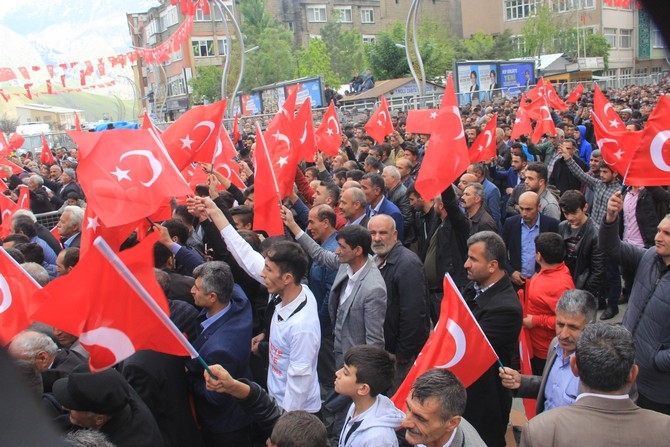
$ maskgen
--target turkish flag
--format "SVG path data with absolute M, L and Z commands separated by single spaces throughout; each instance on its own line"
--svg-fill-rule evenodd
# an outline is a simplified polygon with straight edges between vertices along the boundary
M 236 114 L 234 119 L 233 122 L 233 140 L 235 144 L 237 144 L 241 138 L 241 135 L 239 127 L 239 114 L 240 113 Z
M 637 148 L 639 147 L 643 131 L 613 130 L 608 130 L 606 125 L 604 125 L 596 115 L 594 110 L 591 114 L 594 131 L 596 138 L 596 142 L 601 152 L 602 157 L 612 170 L 618 173 L 623 177 L 626 173 L 630 164 L 630 160 Z
M 566 102 L 576 103 L 579 99 L 584 91 L 584 87 L 581 82 L 573 89 L 573 90 L 566 99 Z
M 495 114 L 487 124 L 483 132 L 478 135 L 468 152 L 470 162 L 473 163 L 489 160 L 497 156 L 496 143 L 497 114 Z
M 48 79 L 44 82 L 46 82 L 47 90 L 47 94 L 54 94 L 51 80 L 49 79 Z
M 171 158 L 179 171 L 184 169 L 191 161 L 199 161 L 211 163 L 221 126 L 226 105 L 225 99 L 210 105 L 194 107 L 181 116 L 165 130 L 161 136 Z
M 240 169 L 236 159 L 238 155 L 228 133 L 224 127 L 222 127 L 220 133 L 216 151 L 212 163 L 214 170 L 221 173 L 234 184 L 239 188 L 243 189 L 247 187 L 240 176 Z
M 549 81 L 545 81 L 545 96 L 549 105 L 556 110 L 565 111 L 568 107 L 566 103 L 559 97 L 554 88 L 552 83 Z
M 386 98 L 382 96 L 380 104 L 376 111 L 372 115 L 364 127 L 368 135 L 369 135 L 379 144 L 383 143 L 385 136 L 391 134 L 394 130 L 393 126 L 391 122 Z
M 254 198 L 254 210 L 253 231 L 264 230 L 269 236 L 280 235 L 284 234 L 283 222 L 281 218 L 280 209 L 280 198 L 278 192 L 278 186 L 274 171 L 271 164 L 271 154 L 267 147 L 265 136 L 257 124 L 257 135 L 255 155 L 256 159 Z M 281 113 L 275 116 L 283 116 Z
M 11 150 L 5 136 L 3 131 L 0 128 L 0 156 L 5 156 L 10 154 Z
M 82 223 L 80 249 L 81 256 L 83 256 L 93 244 L 93 242 L 98 236 L 102 236 L 112 249 L 118 252 L 121 245 L 137 227 L 137 222 L 132 222 L 124 225 L 109 228 L 98 218 L 96 213 L 92 208 L 87 206 L 84 210 L 84 219 Z
M 12 169 L 12 173 L 16 175 L 26 172 L 23 168 L 3 157 L 0 157 L 0 165 L 8 166 Z M 0 175 L 4 176 L 4 171 L 0 171 Z
M 337 155 L 342 144 L 341 135 L 341 129 L 333 101 L 331 102 L 323 116 L 323 118 L 319 127 L 314 133 L 317 149 L 328 155 Z
M 532 370 L 531 359 L 533 356 L 533 348 L 530 339 L 529 333 L 527 329 L 522 326 L 519 336 L 519 343 L 520 365 L 521 366 L 520 373 L 526 375 L 533 375 Z M 529 420 L 536 415 L 536 398 L 524 398 L 523 403 L 527 419 Z M 531 278 L 527 278 L 525 284 L 525 289 L 521 289 L 517 292 L 523 311 L 523 318 L 527 316 L 526 298 L 531 282 Z
M 459 110 L 455 96 L 452 77 L 449 76 L 440 108 L 426 148 L 424 158 L 415 183 L 416 189 L 425 200 L 431 200 L 443 191 L 466 170 L 470 162 L 462 123 Z
M 40 156 L 40 164 L 52 166 L 55 163 L 53 155 L 44 134 L 43 133 L 41 137 L 42 145 L 42 150 Z
M 511 136 L 512 139 L 516 139 L 523 135 L 528 135 L 532 134 L 533 130 L 531 120 L 527 112 L 524 108 L 520 107 L 517 110 L 515 120 L 513 124 Z
M 434 368 L 447 369 L 456 375 L 466 388 L 471 385 L 496 362 L 497 356 L 476 320 L 472 314 L 449 274 L 447 272 L 443 281 L 444 295 L 441 305 L 440 317 L 433 332 L 426 342 L 410 371 L 396 393 L 391 399 L 397 408 L 405 410 L 405 403 L 414 382 L 423 373 Z
M 292 132 L 291 125 L 286 115 L 280 111 L 273 118 L 264 133 L 264 141 L 269 154 L 269 158 L 276 180 L 280 197 L 285 197 L 291 193 L 293 189 L 293 185 L 298 162 L 296 150 L 291 147 L 291 138 Z
M 145 129 L 151 129 L 158 135 L 162 135 L 163 131 L 157 127 L 155 125 L 151 119 L 148 113 L 149 112 L 145 112 L 142 118 L 142 128 Z
M 209 181 L 209 175 L 203 170 L 201 165 L 197 163 L 190 163 L 185 169 L 180 172 L 184 178 L 188 183 L 190 188 L 194 191 L 196 186 L 202 184 L 206 185 Z
M 26 91 L 25 95 L 28 99 L 32 100 L 33 98 L 32 91 L 31 93 L 30 87 L 34 86 L 33 85 L 32 83 L 27 83 L 23 85 Z
M 287 118 L 289 123 L 292 123 L 294 118 L 297 99 L 297 94 L 298 88 L 290 89 L 289 95 L 281 106 L 278 112 L 282 114 Z
M 96 133 L 70 132 L 83 155 L 77 170 L 80 182 L 87 199 L 87 205 L 93 209 L 108 228 L 141 220 L 156 211 L 165 198 L 192 194 L 192 191 L 170 159 L 159 138 L 150 130 L 143 129 L 137 130 L 119 129 Z
M 311 101 L 308 96 L 299 109 L 294 119 L 292 128 L 294 129 L 293 141 L 297 157 L 297 161 L 303 160 L 312 162 L 316 152 L 315 139 L 315 135 L 312 117 Z
M 593 113 L 594 119 L 597 119 L 605 130 L 609 131 L 620 130 L 625 130 L 626 127 L 618 113 L 614 110 L 612 105 L 604 95 L 598 85 L 596 84 L 594 91 L 593 102 Z
M 13 80 L 17 78 L 16 74 L 14 72 L 11 68 L 0 68 L 0 82 L 5 82 Z
M 4 249 L 0 248 L 0 345 L 5 346 L 11 341 L 14 336 L 28 327 L 32 321 L 27 315 L 27 304 L 32 298 L 35 293 L 39 291 L 41 287 Z
M 21 147 L 24 144 L 25 140 L 23 136 L 15 132 L 15 133 L 10 136 L 9 141 L 9 147 L 12 149 L 17 149 Z
M 2 223 L 0 227 L 0 238 L 4 238 L 11 233 L 11 220 L 17 210 L 21 209 L 28 210 L 30 209 L 30 202 L 29 189 L 26 185 L 21 185 L 19 195 L 16 203 L 3 194 L 0 196 L 0 207 L 2 218 Z
M 429 134 L 433 131 L 439 110 L 437 109 L 423 109 L 419 110 L 410 110 L 408 113 L 406 123 L 406 132 L 425 134 Z
M 540 118 L 536 122 L 535 128 L 532 135 L 531 140 L 532 143 L 537 144 L 545 134 L 550 134 L 548 135 L 554 136 L 557 134 L 556 130 L 555 125 L 551 116 L 550 109 L 548 104 L 546 98 L 540 99 L 545 103 L 540 106 Z
M 80 118 L 77 112 L 74 112 L 75 130 L 77 131 L 81 131 L 81 125 Z
M 670 184 L 670 165 L 668 161 L 670 157 L 670 145 L 668 141 L 670 137 L 670 98 L 661 94 L 654 109 L 650 115 L 643 130 L 639 146 L 632 156 L 628 170 L 624 179 L 624 184 L 632 186 L 662 186 Z
M 80 342 L 90 354 L 89 363 L 92 371 L 99 371 L 110 367 L 128 357 L 138 350 L 147 349 L 179 356 L 190 355 L 173 324 L 171 329 L 164 318 L 170 311 L 164 293 L 154 276 L 153 247 L 160 237 L 156 231 L 136 246 L 121 253 L 117 257 L 113 254 L 108 258 L 96 243 L 86 254 L 69 274 L 55 279 L 35 295 L 36 306 L 31 315 L 34 319 L 59 328 L 78 337 Z M 147 302 L 138 292 L 138 286 L 148 293 Z M 136 287 L 131 286 L 131 281 L 136 281 Z M 128 270 L 124 275 L 120 272 L 124 269 Z
M 18 69 L 22 76 L 25 80 L 29 80 L 31 79 L 30 74 L 27 69 L 26 67 L 18 67 Z

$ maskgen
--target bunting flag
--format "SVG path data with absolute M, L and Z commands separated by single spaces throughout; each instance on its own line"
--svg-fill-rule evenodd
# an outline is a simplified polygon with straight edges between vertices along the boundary
M 136 246 L 122 252 L 117 256 L 112 252 L 103 250 L 109 246 L 100 238 L 69 274 L 55 279 L 34 295 L 35 305 L 31 313 L 31 317 L 79 337 L 80 342 L 90 354 L 89 363 L 92 371 L 99 371 L 111 367 L 141 349 L 149 349 L 178 356 L 193 355 L 184 345 L 185 340 L 168 319 L 169 309 L 165 295 L 154 274 L 153 247 L 161 236 L 157 231 Z
M 433 332 L 428 339 L 412 367 L 396 393 L 391 399 L 397 408 L 401 410 L 407 409 L 405 403 L 414 382 L 423 373 L 433 368 L 447 369 L 456 375 L 466 388 L 470 386 L 496 362 L 497 356 L 478 323 L 469 309 L 465 301 L 448 273 L 443 280 L 444 296 L 441 304 L 440 317 Z
M 470 162 L 461 118 L 454 90 L 453 80 L 450 74 L 447 80 L 444 94 L 438 115 L 430 132 L 431 136 L 426 147 L 424 158 L 415 183 L 415 187 L 423 199 L 428 201 L 433 199 L 444 190 L 466 170 Z
M 342 144 L 340 123 L 332 100 L 324 114 L 320 125 L 314 134 L 317 149 L 328 155 L 337 155 Z
M 27 328 L 32 322 L 27 315 L 27 304 L 42 287 L 0 246 L 0 344 L 5 347 L 12 339 L 16 335 Z
M 372 115 L 364 127 L 368 135 L 369 135 L 379 144 L 383 143 L 385 137 L 394 131 L 393 125 L 392 125 L 388 108 L 388 104 L 386 98 L 382 95 L 379 107 L 377 109 Z
M 490 121 L 487 124 L 484 130 L 476 138 L 468 152 L 470 162 L 474 163 L 486 161 L 491 159 L 497 157 L 496 140 L 497 114 L 494 114 Z
M 662 186 L 670 184 L 670 145 L 668 141 L 670 137 L 670 98 L 661 94 L 655 107 L 650 115 L 642 132 L 640 143 L 632 157 L 624 181 L 624 185 L 635 186 Z
M 269 236 L 280 235 L 284 234 L 283 222 L 281 216 L 279 186 L 273 166 L 271 155 L 266 143 L 266 138 L 259 126 L 257 123 L 256 157 L 254 209 L 253 231 L 264 230 Z M 280 114 L 275 116 L 284 116 Z

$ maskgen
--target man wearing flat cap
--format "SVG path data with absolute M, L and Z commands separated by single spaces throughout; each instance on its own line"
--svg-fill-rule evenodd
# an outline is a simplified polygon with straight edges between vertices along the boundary
M 120 373 L 113 369 L 109 369 L 97 373 L 85 372 L 74 372 L 66 378 L 57 380 L 53 387 L 53 393 L 57 401 L 70 412 L 70 421 L 74 426 L 96 430 L 103 432 L 116 447 L 163 447 L 161 434 L 155 420 L 146 406 Z

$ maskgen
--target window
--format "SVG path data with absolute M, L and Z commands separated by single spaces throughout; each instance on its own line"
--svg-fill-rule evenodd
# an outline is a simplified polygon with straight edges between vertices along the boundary
M 223 37 L 224 38 L 217 38 L 218 55 L 222 56 L 226 56 L 227 46 L 227 38 Z
M 148 24 L 146 28 L 146 30 L 147 36 L 151 36 L 156 34 L 157 32 L 157 25 L 155 20 L 151 20 Z
M 201 7 L 196 10 L 195 19 L 195 21 L 204 21 L 208 22 L 211 21 L 211 14 L 205 14 L 204 13 Z M 211 9 L 215 9 L 217 8 L 213 6 L 211 7 L 210 8 L 210 13 L 211 13 Z
M 522 19 L 530 17 L 534 15 L 536 7 L 538 0 L 505 0 L 505 16 L 507 21 Z
M 614 69 L 608 69 L 610 70 L 605 70 L 602 72 L 602 76 L 605 77 L 614 78 L 616 75 L 616 70 Z
M 632 49 L 632 43 L 633 29 L 619 29 L 619 49 Z
M 526 54 L 525 40 L 523 36 L 524 35 L 517 35 L 511 37 L 512 45 L 516 53 L 524 55 Z
M 603 35 L 606 39 L 611 49 L 617 48 L 617 29 L 615 28 L 603 28 Z
M 307 6 L 307 18 L 308 22 L 326 22 L 327 20 L 326 9 L 326 5 L 317 5 L 313 6 Z
M 347 23 L 352 23 L 352 7 L 334 7 L 334 15 L 336 22 Z
M 561 13 L 563 12 L 567 12 L 579 9 L 579 0 L 556 0 L 556 3 L 554 3 L 554 9 Z
M 363 44 L 367 44 L 374 43 L 376 39 L 376 36 L 374 35 L 362 35 L 362 40 Z
M 211 39 L 193 39 L 192 42 L 193 53 L 195 57 L 202 57 L 215 56 L 214 49 L 214 41 Z
M 170 27 L 178 24 L 178 15 L 176 6 L 172 6 L 165 10 L 160 16 L 161 26 L 161 30 L 165 31 Z
M 651 39 L 652 47 L 655 48 L 665 48 L 665 42 L 662 34 L 660 30 L 654 25 L 652 25 L 651 35 Z
M 632 68 L 621 68 L 620 71 L 619 76 L 622 77 L 631 77 L 632 73 Z
M 361 23 L 368 23 L 366 24 L 374 23 L 374 12 L 372 8 L 361 8 Z
M 184 95 L 187 93 L 186 86 L 183 75 L 179 75 L 177 76 L 169 77 L 167 84 L 167 96 L 173 96 Z
M 582 4 L 584 9 L 591 9 L 595 8 L 595 0 L 582 0 Z
M 181 46 L 180 47 L 177 51 L 172 52 L 170 55 L 170 63 L 177 61 L 182 60 L 183 56 Z
M 653 75 L 657 75 L 661 73 L 662 71 L 661 67 L 652 67 L 651 70 L 651 74 Z

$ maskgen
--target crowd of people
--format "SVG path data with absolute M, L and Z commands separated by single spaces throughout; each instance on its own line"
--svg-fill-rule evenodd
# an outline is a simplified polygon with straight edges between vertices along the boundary
M 366 134 L 364 123 L 343 124 L 339 154 L 300 163 L 293 193 L 284 199 L 281 214 L 286 234 L 270 237 L 254 230 L 253 133 L 243 117 L 241 139 L 236 142 L 245 190 L 205 163 L 210 183 L 198 186 L 185 204 L 174 205 L 172 219 L 153 225 L 161 236 L 154 248 L 155 275 L 169 302 L 173 322 L 184 332 L 207 364 L 151 351 L 139 351 L 110 370 L 92 374 L 86 365 L 88 354 L 75 335 L 37 323 L 15 337 L 7 348 L 49 416 L 68 436 L 69 445 L 164 446 L 247 446 L 267 444 L 278 446 L 505 446 L 513 397 L 537 398 L 537 415 L 522 432 L 521 445 L 572 445 L 585 443 L 584 432 L 600 443 L 663 445 L 670 429 L 670 308 L 668 266 L 670 262 L 670 192 L 664 187 L 626 187 L 602 157 L 590 122 L 591 94 L 587 92 L 565 112 L 551 112 L 558 132 L 533 145 L 528 135 L 510 139 L 519 98 L 501 98 L 460 108 L 468 146 L 497 114 L 496 158 L 470 165 L 458 180 L 435 198 L 422 197 L 414 185 L 431 135 L 406 132 L 406 110 L 392 111 L 393 132 L 381 143 Z M 26 171 L 18 175 L 1 165 L 10 198 L 17 200 L 21 183 L 29 187 L 30 209 L 16 212 L 2 246 L 41 285 L 70 272 L 78 265 L 86 196 L 77 182 L 77 151 L 55 150 L 53 166 L 12 157 Z M 494 364 L 467 389 L 446 369 L 425 372 L 413 384 L 403 413 L 390 400 L 412 367 L 440 316 L 445 272 L 451 276 L 504 367 Z M 666 84 L 605 91 L 614 108 L 629 129 L 641 129 Z M 531 375 L 521 375 L 518 340 L 522 327 L 528 332 L 533 354 Z M 37 219 L 42 212 L 60 211 L 56 236 Z M 623 301 L 629 303 L 621 327 L 595 321 L 615 318 Z M 138 243 L 132 235 L 122 247 Z

